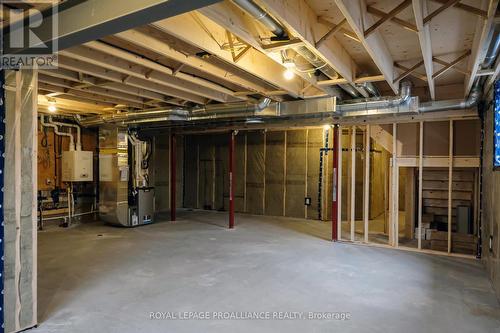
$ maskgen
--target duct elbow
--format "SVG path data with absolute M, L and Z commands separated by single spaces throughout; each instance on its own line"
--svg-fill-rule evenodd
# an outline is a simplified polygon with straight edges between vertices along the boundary
M 255 111 L 257 112 L 261 112 L 268 107 L 269 107 L 270 103 L 271 103 L 271 99 L 267 97 L 263 99 L 257 104 L 256 103 Z

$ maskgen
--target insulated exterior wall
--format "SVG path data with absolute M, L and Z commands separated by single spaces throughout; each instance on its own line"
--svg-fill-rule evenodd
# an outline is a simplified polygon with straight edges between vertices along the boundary
M 307 135 L 307 158 L 302 159 L 307 161 L 307 197 L 311 197 L 311 205 L 307 207 L 307 218 L 312 219 L 318 219 L 318 205 L 319 171 L 320 150 L 323 145 L 323 141 L 324 133 L 323 129 L 309 129 Z M 330 154 L 324 158 L 326 160 Z
M 304 218 L 304 200 L 305 186 L 306 164 L 297 161 L 304 161 L 306 152 L 306 130 L 291 130 L 287 132 L 287 145 L 286 158 L 289 163 L 287 163 L 286 186 L 287 188 L 285 201 L 286 207 L 286 216 L 300 218 Z
M 155 145 L 153 154 L 154 164 L 153 172 L 154 174 L 155 200 L 155 210 L 158 212 L 162 212 L 169 211 L 170 205 L 170 189 L 169 185 L 170 183 L 169 179 L 170 175 L 169 142 L 170 138 L 168 134 L 166 135 L 160 135 L 155 137 L 154 142 Z
M 199 196 L 200 208 L 205 209 L 214 209 L 214 173 L 215 150 L 214 145 L 213 138 L 209 136 L 205 137 L 198 137 L 200 150 L 199 155 Z
M 176 150 L 177 157 L 176 158 L 176 198 L 176 208 L 182 208 L 183 206 L 182 200 L 183 196 L 183 191 L 184 191 L 183 187 L 184 169 L 183 167 L 184 163 L 184 136 L 180 135 L 177 135 L 176 138 L 177 149 Z
M 246 182 L 247 192 L 247 196 L 246 200 L 247 204 L 247 212 L 253 214 L 264 214 L 264 190 L 265 150 L 264 141 L 265 133 L 262 131 L 247 132 L 247 178 Z
M 215 210 L 227 210 L 229 207 L 229 179 L 228 175 L 229 171 L 228 166 L 229 161 L 228 156 L 228 145 L 230 134 L 226 133 L 214 136 L 215 162 Z
M 484 144 L 482 190 L 482 214 L 481 218 L 482 222 L 482 259 L 485 264 L 491 279 L 498 298 L 500 299 L 500 207 L 499 203 L 500 199 L 500 171 L 493 170 L 494 152 L 494 144 L 493 140 L 494 134 L 494 119 L 493 115 L 495 111 L 492 103 L 489 108 L 485 110 L 484 117 Z M 500 102 L 500 88 L 496 85 L 495 89 L 497 94 L 498 102 Z M 491 238 L 491 251 L 490 248 L 490 236 Z
M 187 136 L 185 139 L 184 169 L 185 173 L 184 182 L 184 207 L 195 208 L 200 208 L 197 205 L 197 186 L 198 176 L 197 178 L 198 170 L 198 136 Z
M 287 132 L 281 131 L 270 131 L 266 133 L 266 157 L 265 177 L 266 181 L 265 192 L 265 214 L 273 216 L 283 216 L 284 170 L 285 136 Z
M 6 71 L 6 120 L 5 152 L 4 217 L 5 229 L 4 256 L 5 273 L 3 277 L 4 281 L 4 315 L 6 332 L 18 331 L 33 327 L 37 322 L 37 281 L 36 277 L 37 223 L 37 167 L 37 129 L 37 72 L 29 70 Z
M 245 204 L 245 172 L 246 168 L 245 166 L 246 144 L 246 132 L 239 132 L 235 138 L 234 173 L 234 196 L 235 212 L 244 212 Z
M 235 168 L 234 172 L 235 190 L 235 211 L 259 215 L 263 214 L 271 216 L 285 216 L 301 218 L 318 219 L 318 193 L 320 149 L 324 141 L 322 128 L 312 128 L 310 129 L 301 129 L 257 131 L 239 131 L 235 138 Z M 228 175 L 228 147 L 230 132 L 226 133 L 205 135 L 192 134 L 185 137 L 186 146 L 185 150 L 184 185 L 185 193 L 183 205 L 187 208 L 214 209 L 228 211 L 229 180 Z M 324 218 L 329 216 L 331 193 L 332 171 L 325 168 L 331 169 L 331 152 L 324 159 L 325 171 L 324 175 L 323 208 Z M 311 206 L 306 207 L 304 201 L 306 195 L 312 198 Z M 330 135 L 330 148 L 333 138 Z

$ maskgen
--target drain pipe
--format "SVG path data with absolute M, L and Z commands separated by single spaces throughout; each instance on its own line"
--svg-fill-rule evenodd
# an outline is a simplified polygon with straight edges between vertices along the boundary
M 45 122 L 45 117 L 43 114 L 40 119 L 41 119 L 40 124 L 41 122 L 42 127 L 49 127 L 54 129 L 54 132 L 56 135 L 69 137 L 70 138 L 69 149 L 70 151 L 74 151 L 74 139 L 72 134 L 70 133 L 59 132 L 59 129 L 57 125 Z
M 81 140 L 81 129 L 79 125 L 66 123 L 58 122 L 54 121 L 50 115 L 48 120 L 50 124 L 53 124 L 58 126 L 65 127 L 76 128 L 76 139 L 75 148 L 77 151 L 81 151 L 82 147 Z

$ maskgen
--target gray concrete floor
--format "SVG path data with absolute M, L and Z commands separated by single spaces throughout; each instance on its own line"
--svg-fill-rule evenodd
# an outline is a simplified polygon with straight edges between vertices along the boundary
M 117 228 L 95 223 L 79 225 L 70 229 L 51 228 L 39 233 L 39 327 L 34 332 L 338 332 L 500 332 L 500 307 L 481 264 L 477 261 L 325 241 L 329 236 L 330 224 L 291 219 L 237 215 L 237 227 L 234 231 L 223 228 L 227 220 L 226 214 L 211 212 L 183 212 L 176 223 L 162 223 L 131 229 Z M 202 311 L 271 312 L 281 311 L 312 312 L 349 312 L 352 318 L 346 321 L 330 320 L 150 320 L 150 312 L 165 312 Z

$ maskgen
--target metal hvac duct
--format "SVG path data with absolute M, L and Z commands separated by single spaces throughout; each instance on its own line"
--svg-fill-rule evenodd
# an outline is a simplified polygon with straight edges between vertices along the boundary
M 419 108 L 419 112 L 430 112 L 451 110 L 460 109 L 465 109 L 473 107 L 477 105 L 480 99 L 481 95 L 481 88 L 479 82 L 480 81 L 476 81 L 467 99 L 457 99 L 437 101 L 433 101 L 420 104 Z
M 218 104 L 191 109 L 174 108 L 170 109 L 154 110 L 130 112 L 125 112 L 118 114 L 107 115 L 78 119 L 79 124 L 86 127 L 95 126 L 108 123 L 136 124 L 163 121 L 192 121 L 213 118 L 217 118 L 233 116 L 254 116 L 270 106 L 271 98 L 265 98 L 256 104 L 244 103 Z
M 428 112 L 443 111 L 457 109 L 464 109 L 473 107 L 477 105 L 482 95 L 482 91 L 481 91 L 484 81 L 484 76 L 482 79 L 476 78 L 468 98 L 463 100 L 458 99 L 452 100 L 434 101 L 420 104 L 419 112 Z M 496 60 L 500 51 L 500 25 L 497 24 L 494 29 L 492 39 L 489 48 L 481 65 L 481 69 L 488 69 L 492 67 Z
M 352 103 L 347 102 L 337 105 L 337 111 L 344 115 L 351 114 L 351 115 L 355 112 L 364 112 L 366 115 L 366 112 L 375 111 L 371 113 L 388 113 L 387 110 L 398 108 L 406 105 L 410 102 L 411 98 L 411 81 L 402 81 L 400 89 L 400 95 L 395 97 L 374 98 L 362 99 L 361 101 L 353 100 Z M 394 110 L 394 114 L 398 112 L 398 110 Z
M 281 40 L 285 40 L 289 38 L 287 33 L 283 26 L 273 18 L 266 12 L 259 7 L 254 1 L 250 0 L 233 0 L 233 2 L 246 11 L 255 18 L 267 27 L 277 38 Z
M 246 11 L 256 19 L 261 22 L 280 40 L 287 39 L 289 38 L 284 27 L 274 19 L 268 15 L 269 14 L 251 0 L 234 0 L 232 1 Z M 338 73 L 326 62 L 304 46 L 294 47 L 296 52 L 310 63 L 318 70 L 325 74 L 330 79 L 338 79 Z M 362 97 L 360 93 L 350 84 L 341 84 L 338 86 L 352 97 L 357 98 Z M 375 93 L 376 89 L 369 89 L 365 87 L 360 87 L 366 91 L 367 95 L 378 96 L 380 95 Z

